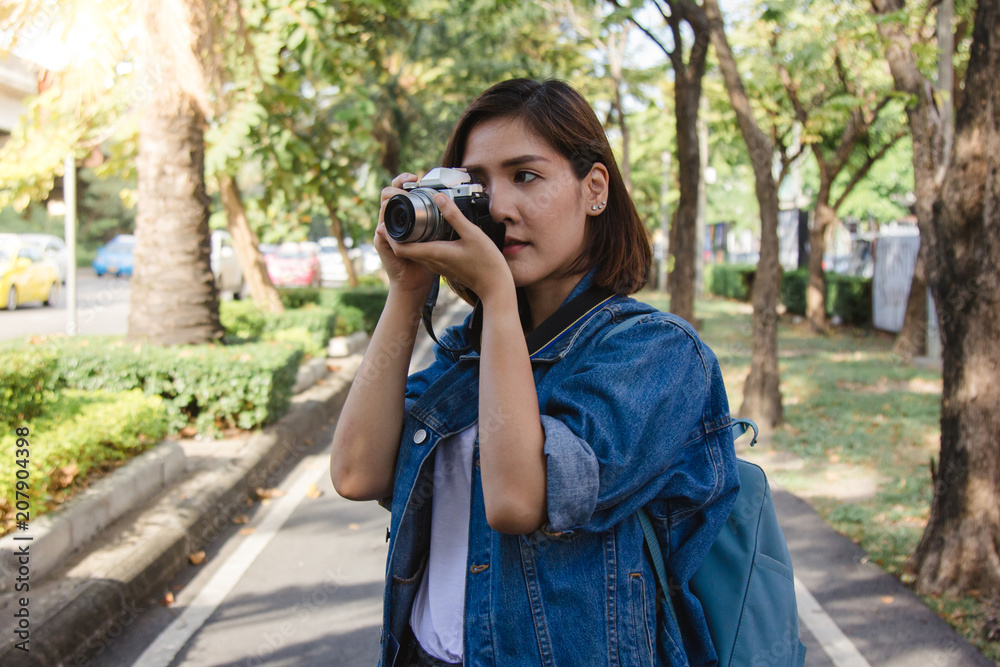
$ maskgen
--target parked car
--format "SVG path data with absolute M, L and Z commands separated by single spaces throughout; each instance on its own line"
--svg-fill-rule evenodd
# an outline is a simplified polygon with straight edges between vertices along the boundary
M 51 263 L 44 261 L 38 248 L 31 244 L 25 244 L 13 234 L 1 234 L 0 239 L 0 296 L 7 311 L 12 311 L 22 304 L 33 301 L 41 301 L 46 306 L 54 306 L 58 301 L 60 281 L 58 273 Z
M 25 233 L 18 235 L 22 242 L 31 245 L 35 245 L 39 248 L 43 260 L 52 264 L 56 269 L 62 284 L 66 282 L 69 260 L 69 250 L 62 238 L 54 235 L 33 233 Z
M 106 245 L 98 249 L 97 253 L 92 265 L 97 276 L 100 277 L 107 273 L 119 276 L 131 276 L 134 268 L 134 253 L 135 239 L 134 235 L 121 234 L 116 236 Z
M 276 286 L 314 286 L 318 287 L 321 283 L 321 270 L 317 252 L 318 248 L 317 244 L 305 242 L 299 243 L 283 243 L 276 252 L 263 256 L 272 282 Z
M 219 292 L 230 292 L 236 300 L 241 298 L 244 290 L 243 272 L 235 253 L 230 233 L 225 230 L 216 230 L 211 233 L 211 245 L 210 266 Z

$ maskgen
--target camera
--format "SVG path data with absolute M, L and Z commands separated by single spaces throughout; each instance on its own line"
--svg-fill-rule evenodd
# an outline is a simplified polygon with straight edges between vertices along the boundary
M 503 244 L 502 231 L 493 223 L 489 209 L 489 200 L 481 184 L 475 183 L 472 178 L 465 170 L 439 167 L 431 170 L 417 182 L 404 183 L 403 187 L 407 192 L 390 198 L 385 209 L 384 220 L 386 229 L 390 237 L 398 242 L 421 242 L 456 239 L 457 235 L 433 201 L 433 197 L 440 192 L 452 199 L 465 217 L 473 224 L 482 229 L 501 249 Z

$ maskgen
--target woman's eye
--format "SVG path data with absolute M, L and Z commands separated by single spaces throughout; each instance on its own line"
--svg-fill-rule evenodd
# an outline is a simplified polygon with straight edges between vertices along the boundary
M 525 183 L 530 182 L 538 178 L 538 175 L 531 172 L 525 171 L 520 171 L 516 173 L 514 180 L 515 183 Z

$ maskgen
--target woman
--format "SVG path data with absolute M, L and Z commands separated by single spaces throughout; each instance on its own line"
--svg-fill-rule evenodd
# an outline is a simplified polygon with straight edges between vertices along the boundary
M 387 302 L 339 421 L 334 439 L 331 472 L 336 490 L 347 499 L 377 499 L 392 510 L 381 655 L 381 665 L 678 665 L 711 663 L 715 658 L 701 608 L 686 586 L 730 512 L 738 484 L 725 389 L 715 357 L 685 322 L 625 296 L 646 284 L 651 258 L 648 238 L 626 190 L 602 126 L 585 100 L 565 83 L 510 80 L 486 90 L 462 115 L 446 148 L 443 166 L 464 168 L 486 188 L 493 220 L 507 224 L 502 251 L 443 194 L 434 200 L 460 239 L 400 245 L 387 235 L 382 219 L 387 201 L 416 176 L 402 173 L 384 191 L 375 243 L 391 281 Z M 439 273 L 480 312 L 444 334 L 434 362 L 425 371 L 406 376 L 422 307 Z M 636 512 L 643 506 L 652 517 L 665 557 L 680 628 L 662 604 Z

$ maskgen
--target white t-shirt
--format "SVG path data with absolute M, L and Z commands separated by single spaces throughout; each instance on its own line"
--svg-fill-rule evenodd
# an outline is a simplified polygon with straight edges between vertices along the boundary
M 432 517 L 429 560 L 411 610 L 410 623 L 417 640 L 427 653 L 446 662 L 461 662 L 463 658 L 464 609 L 471 499 L 471 482 L 474 444 L 478 433 L 477 424 L 450 437 L 442 439 L 435 452 L 433 486 Z

